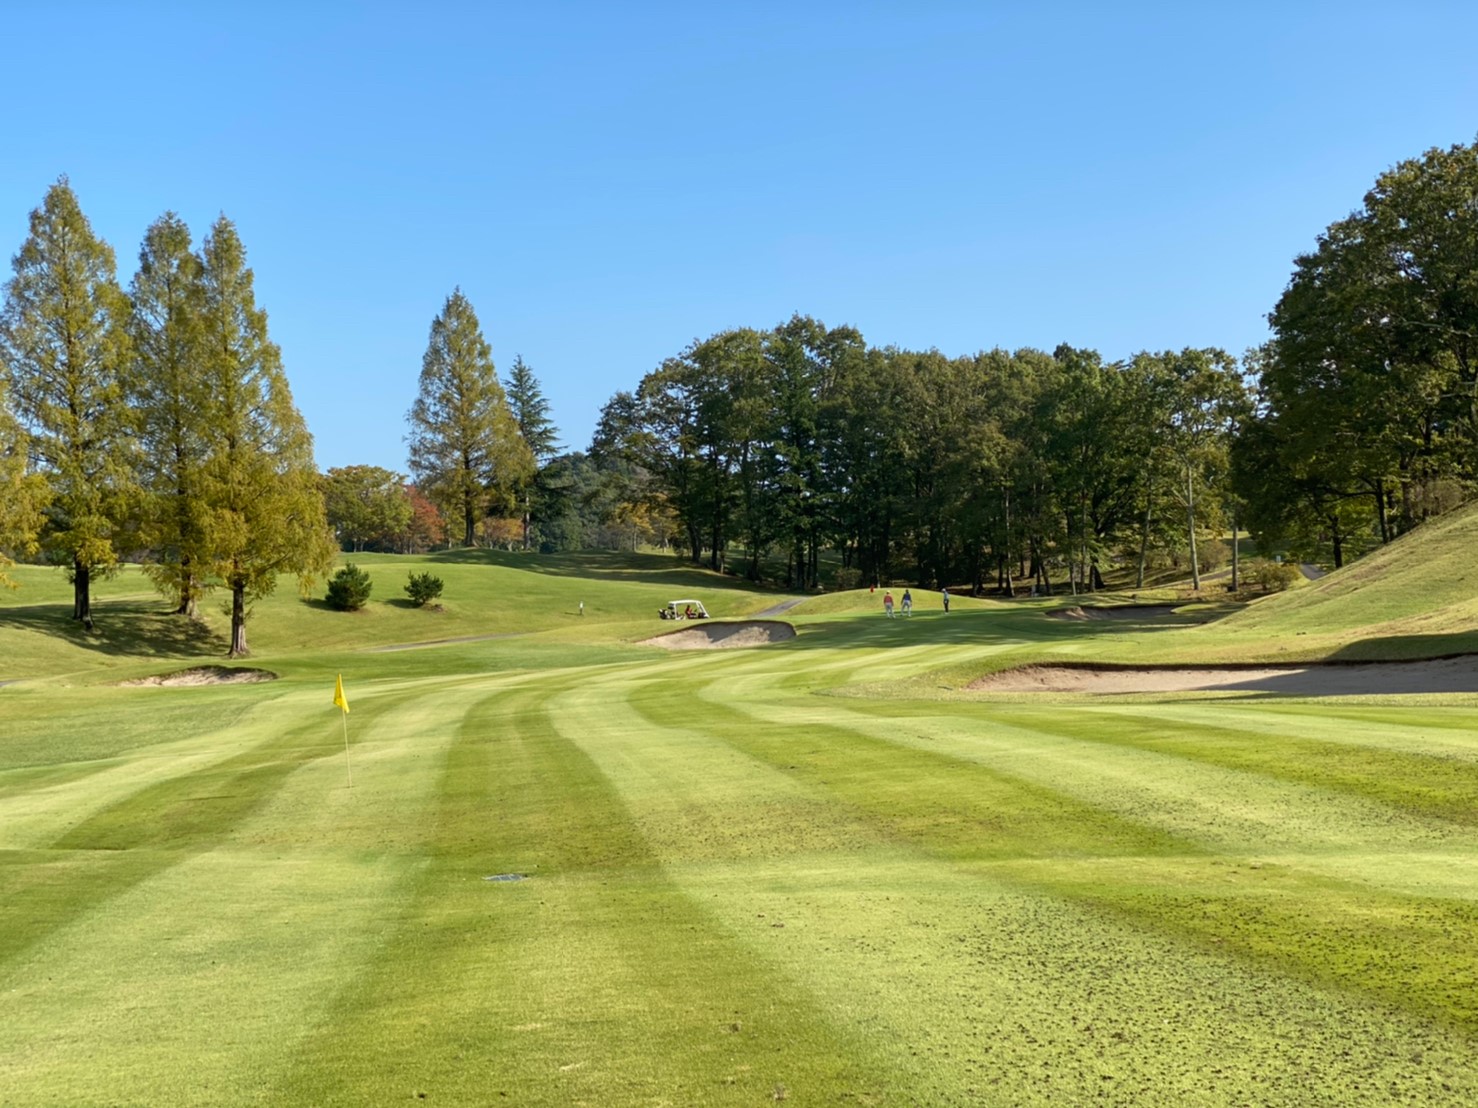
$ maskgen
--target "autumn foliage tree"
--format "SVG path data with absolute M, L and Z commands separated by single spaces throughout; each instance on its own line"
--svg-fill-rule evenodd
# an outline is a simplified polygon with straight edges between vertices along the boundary
M 255 306 L 252 271 L 246 266 L 244 249 L 232 223 L 223 216 L 213 226 L 202 247 L 202 351 L 200 365 L 210 400 L 200 415 L 211 440 L 202 475 L 210 569 L 230 592 L 230 656 L 247 655 L 246 624 L 251 602 L 274 591 L 279 572 L 296 573 L 304 589 L 331 564 L 333 550 L 308 431 L 292 400 L 277 347 L 268 338 L 266 313 Z
M 28 237 L 15 257 L 0 321 L 0 363 L 4 364 L 16 416 L 29 433 L 29 454 L 46 481 L 49 500 L 41 540 L 52 559 L 67 566 L 74 586 L 73 619 L 92 629 L 91 582 L 94 574 L 110 572 L 119 559 L 118 539 L 126 521 L 134 484 L 133 416 L 126 403 L 123 378 L 130 354 L 127 300 L 117 283 L 113 250 L 93 232 L 65 176 L 48 190 L 40 207 L 31 212 Z

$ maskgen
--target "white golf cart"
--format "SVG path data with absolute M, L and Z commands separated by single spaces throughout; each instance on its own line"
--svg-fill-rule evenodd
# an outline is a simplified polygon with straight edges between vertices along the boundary
M 681 599 L 668 602 L 663 608 L 659 609 L 660 618 L 666 620 L 703 619 L 711 618 L 700 600 L 692 599 Z

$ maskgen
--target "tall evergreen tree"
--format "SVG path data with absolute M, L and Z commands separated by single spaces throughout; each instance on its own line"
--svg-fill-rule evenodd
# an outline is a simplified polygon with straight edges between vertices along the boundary
M 462 521 L 465 546 L 474 545 L 476 524 L 494 497 L 508 498 L 520 480 L 533 469 L 532 453 L 524 442 L 496 374 L 489 345 L 483 337 L 475 311 L 460 289 L 455 289 L 433 322 L 419 380 L 419 393 L 408 415 L 410 467 L 418 487 L 451 517 Z
M 537 503 L 546 499 L 548 491 L 543 476 L 545 468 L 556 452 L 558 431 L 549 415 L 550 408 L 537 379 L 520 355 L 516 356 L 505 384 L 507 402 L 525 444 L 532 455 L 534 468 L 518 485 L 515 494 L 521 517 L 524 550 L 531 546 L 530 536 Z
M 541 466 L 556 454 L 558 431 L 550 416 L 550 406 L 532 369 L 522 360 L 521 355 L 516 355 L 505 384 L 507 403 L 526 445 L 533 456 L 535 464 Z
M 30 433 L 30 452 L 48 483 L 50 499 L 42 542 L 53 560 L 67 565 L 74 585 L 74 618 L 91 630 L 91 577 L 109 571 L 119 559 L 116 545 L 134 478 L 131 415 L 125 401 L 122 377 L 129 357 L 128 302 L 117 283 L 113 249 L 94 234 L 65 176 L 49 189 L 41 205 L 30 214 L 30 234 L 13 261 L 14 276 L 6 286 L 6 303 L 0 315 L 0 359 L 8 372 L 16 413 Z
M 204 582 L 203 567 L 207 559 L 201 468 L 206 458 L 210 429 L 204 418 L 212 403 L 202 371 L 202 276 L 200 259 L 192 252 L 190 230 L 178 216 L 168 211 L 148 228 L 140 253 L 140 265 L 132 286 L 132 334 L 135 354 L 129 376 L 129 395 L 138 417 L 142 486 L 141 517 L 143 545 L 151 552 L 145 571 L 161 591 L 176 600 L 176 614 L 194 615 Z
M 210 442 L 201 475 L 210 570 L 231 591 L 231 657 L 248 654 L 245 626 L 251 602 L 274 591 L 279 572 L 295 572 L 304 588 L 331 564 L 334 550 L 312 454 L 312 441 L 291 396 L 277 347 L 268 338 L 266 313 L 255 306 L 252 274 L 234 226 L 223 215 L 213 226 L 202 247 L 202 345 L 200 365 L 208 406 L 201 415 Z

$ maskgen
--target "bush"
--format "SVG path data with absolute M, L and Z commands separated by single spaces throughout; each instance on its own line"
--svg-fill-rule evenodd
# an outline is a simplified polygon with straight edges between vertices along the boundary
M 371 580 L 368 574 L 352 563 L 348 563 L 338 571 L 328 584 L 327 603 L 334 609 L 344 611 L 355 611 L 361 609 L 369 598 L 372 588 Z
M 1286 562 L 1260 561 L 1253 569 L 1252 578 L 1259 587 L 1268 592 L 1278 592 L 1286 590 L 1302 575 L 1296 564 Z
M 859 586 L 861 578 L 861 571 L 855 567 L 840 567 L 834 572 L 833 579 L 834 588 L 840 591 L 855 589 Z
M 1201 573 L 1210 573 L 1229 563 L 1231 551 L 1230 546 L 1225 542 L 1219 539 L 1207 539 L 1197 543 L 1197 559 Z
M 405 591 L 407 595 L 416 607 L 420 607 L 441 596 L 443 589 L 443 583 L 441 579 L 428 573 L 415 574 L 410 572 Z

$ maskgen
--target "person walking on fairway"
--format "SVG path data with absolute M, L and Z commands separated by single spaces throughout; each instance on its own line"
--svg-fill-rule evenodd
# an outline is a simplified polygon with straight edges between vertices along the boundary
M 950 602 L 950 594 L 948 589 L 944 588 L 941 592 L 944 612 L 948 614 Z
M 909 590 L 906 588 L 901 601 L 903 616 L 910 617 L 912 608 L 912 598 Z
M 894 615 L 894 603 L 891 591 L 885 591 L 883 601 L 886 617 L 891 619 Z

